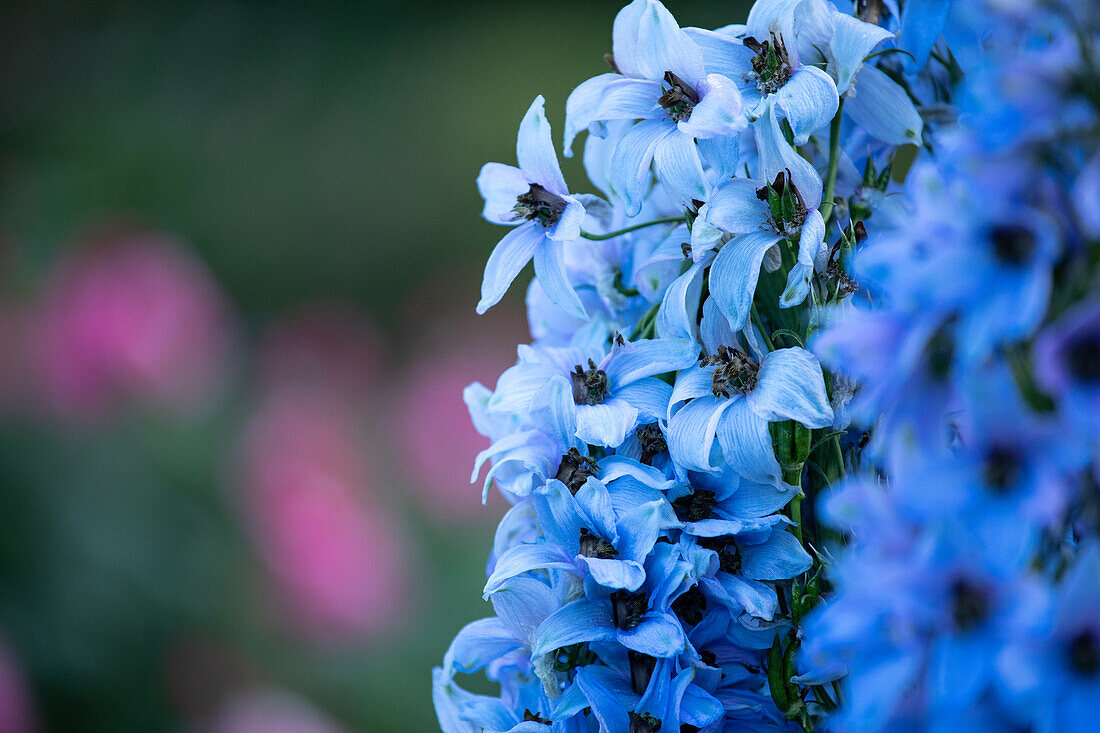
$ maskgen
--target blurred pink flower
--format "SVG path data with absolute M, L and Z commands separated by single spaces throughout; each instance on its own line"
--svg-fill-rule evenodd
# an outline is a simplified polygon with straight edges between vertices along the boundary
M 328 638 L 375 633 L 392 626 L 406 613 L 409 554 L 400 524 L 377 499 L 378 482 L 362 451 L 359 432 L 351 411 L 328 390 L 282 389 L 268 395 L 247 432 L 243 467 L 246 508 L 262 556 L 274 577 L 296 627 L 315 637 Z
M 17 661 L 5 647 L 0 647 L 0 733 L 29 733 L 37 729 L 25 678 Z
M 476 380 L 492 388 L 500 374 L 515 361 L 515 343 L 524 339 L 526 330 L 522 311 L 503 304 L 480 318 L 470 305 L 448 307 L 446 297 L 468 298 L 468 293 L 448 294 L 446 284 L 434 285 L 410 299 L 405 317 L 411 325 L 402 332 L 418 334 L 418 339 L 405 347 L 412 356 L 399 381 L 399 389 L 391 398 L 391 422 L 396 429 L 392 439 L 401 459 L 398 465 L 404 482 L 414 491 L 424 511 L 443 521 L 495 521 L 498 513 L 486 510 L 481 503 L 481 486 L 469 483 L 476 455 L 490 444 L 473 426 L 463 398 L 463 389 Z
M 270 689 L 260 689 L 236 695 L 229 700 L 208 729 L 212 733 L 343 733 L 347 730 L 334 722 L 303 699 L 282 690 Z
M 54 265 L 29 329 L 33 375 L 37 375 L 49 407 L 67 417 L 95 416 L 117 399 L 156 402 L 183 411 L 193 411 L 209 397 L 224 369 L 230 341 L 225 299 L 206 267 L 175 241 L 157 233 L 109 234 L 66 254 Z

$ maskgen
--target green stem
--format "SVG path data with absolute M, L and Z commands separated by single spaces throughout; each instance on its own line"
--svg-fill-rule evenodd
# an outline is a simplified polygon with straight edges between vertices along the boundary
M 771 339 L 760 315 L 755 302 L 751 307 L 751 315 L 753 322 L 756 326 L 765 344 L 769 351 L 774 351 L 775 349 L 772 339 Z
M 819 210 L 826 224 L 827 224 L 833 212 L 835 187 L 839 163 L 840 130 L 843 110 L 844 99 L 840 98 L 837 111 L 830 125 L 830 150 L 829 165 L 824 185 L 823 197 Z
M 684 223 L 684 216 L 673 216 L 659 219 L 635 225 L 605 234 L 594 234 L 586 232 L 582 230 L 580 235 L 584 238 L 595 241 L 601 241 L 611 239 L 627 233 L 651 226 L 668 223 Z
M 640 318 L 630 337 L 630 341 L 634 341 L 640 338 L 648 338 L 651 334 L 648 332 L 655 327 L 656 317 L 661 303 L 659 302 L 652 305 L 648 311 Z

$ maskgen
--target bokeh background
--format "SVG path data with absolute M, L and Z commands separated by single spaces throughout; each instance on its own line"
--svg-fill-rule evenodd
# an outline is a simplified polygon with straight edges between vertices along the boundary
M 557 137 L 568 91 L 603 67 L 618 2 L 211 2 L 41 1 L 4 3 L 0 13 L 0 731 L 215 731 L 222 733 L 434 730 L 429 674 L 458 628 L 489 611 L 479 592 L 500 500 L 483 507 L 468 474 L 485 440 L 469 426 L 460 390 L 474 379 L 492 385 L 526 335 L 520 285 L 484 318 L 474 316 L 482 264 L 502 231 L 480 220 L 474 177 L 487 159 L 513 163 L 515 127 L 536 93 L 544 94 Z M 746 2 L 684 0 L 667 2 L 682 24 L 713 27 L 743 20 Z M 564 166 L 576 190 L 586 187 L 578 159 Z

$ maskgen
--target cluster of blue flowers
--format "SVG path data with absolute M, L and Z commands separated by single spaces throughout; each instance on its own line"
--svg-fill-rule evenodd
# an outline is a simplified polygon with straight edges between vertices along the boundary
M 1100 287 L 1100 72 L 1094 62 L 1100 22 L 1089 0 L 987 0 L 953 5 L 945 0 L 757 0 L 744 25 L 682 29 L 658 0 L 633 0 L 615 18 L 608 72 L 584 81 L 565 102 L 564 156 L 585 130 L 584 167 L 598 194 L 576 194 L 565 181 L 540 96 L 519 124 L 516 166 L 488 163 L 477 178 L 487 220 L 510 228 L 487 261 L 478 312 L 496 305 L 531 260 L 536 274 L 526 293 L 532 339 L 492 390 L 475 383 L 464 394 L 476 427 L 493 442 L 474 468 L 512 504 L 496 531 L 484 593 L 495 613 L 460 631 L 433 677 L 433 701 L 444 733 L 573 731 L 602 733 L 930 729 L 1082 730 L 1100 695 L 1100 474 Z M 479 672 L 500 687 L 495 696 L 468 692 L 459 677 Z

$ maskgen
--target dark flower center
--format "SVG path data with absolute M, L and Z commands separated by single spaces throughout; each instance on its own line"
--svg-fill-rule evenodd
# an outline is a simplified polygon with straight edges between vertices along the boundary
M 548 191 L 539 184 L 532 183 L 528 192 L 517 197 L 517 202 L 512 211 L 517 219 L 536 220 L 543 226 L 548 228 L 557 224 L 566 206 L 565 200 L 559 196 Z
M 648 600 L 645 593 L 628 593 L 624 591 L 616 591 L 610 595 L 612 610 L 613 622 L 616 628 L 623 630 L 629 630 L 638 626 L 642 618 L 648 609 Z
M 700 655 L 701 661 L 709 667 L 718 667 L 716 653 L 709 650 L 701 650 Z
M 1100 640 L 1092 630 L 1084 630 L 1075 636 L 1070 642 L 1068 649 L 1069 666 L 1083 677 L 1092 677 L 1100 673 Z
M 636 694 L 641 695 L 646 691 L 656 663 L 656 659 L 651 656 L 630 650 L 628 652 L 628 659 L 630 668 L 632 689 Z
M 676 122 L 690 118 L 693 109 L 700 101 L 698 94 L 695 90 L 671 71 L 665 71 L 664 80 L 671 87 L 664 92 L 657 101 L 667 112 L 669 117 Z
M 667 443 L 664 436 L 659 427 L 656 423 L 651 423 L 636 430 L 636 434 L 641 444 L 641 462 L 647 464 L 651 464 L 653 458 L 659 454 L 668 450 Z
M 989 239 L 996 257 L 1006 265 L 1019 266 L 1026 264 L 1034 251 L 1036 244 L 1035 234 L 1030 229 L 1018 224 L 999 224 L 992 227 L 989 233 Z
M 1073 374 L 1079 379 L 1086 382 L 1100 382 L 1100 323 L 1091 329 L 1073 336 L 1066 348 L 1066 361 Z
M 741 558 L 733 537 L 728 535 L 714 538 L 703 538 L 698 541 L 701 547 L 717 552 L 719 559 L 721 571 L 735 575 L 741 573 Z
M 801 194 L 791 180 L 789 171 L 780 171 L 773 182 L 756 190 L 756 195 L 759 200 L 768 203 L 776 230 L 790 238 L 797 236 L 809 213 Z
M 648 713 L 641 714 L 633 712 L 629 712 L 630 724 L 630 733 L 656 733 L 661 729 L 662 721 Z
M 570 448 L 568 452 L 562 456 L 555 478 L 565 484 L 574 496 L 584 484 L 588 477 L 596 475 L 598 471 L 598 465 L 590 458 L 583 455 L 575 448 Z
M 579 540 L 579 554 L 588 557 L 593 557 L 601 559 L 612 559 L 618 556 L 618 552 L 611 543 L 595 534 L 591 533 L 587 528 L 581 528 Z
M 955 346 L 952 330 L 953 322 L 944 323 L 933 335 L 926 346 L 928 368 L 932 376 L 941 381 L 945 381 L 949 375 L 954 358 Z
M 760 366 L 741 351 L 720 345 L 716 355 L 704 358 L 701 363 L 705 366 L 717 366 L 712 375 L 712 393 L 717 397 L 730 397 L 733 393 L 744 394 L 752 390 L 756 385 Z
M 533 722 L 549 726 L 552 725 L 552 720 L 541 717 L 539 713 L 534 713 L 529 709 L 525 709 L 523 721 L 526 722 Z
M 672 604 L 672 610 L 687 624 L 693 626 L 699 623 L 703 618 L 707 605 L 706 598 L 696 584 L 678 597 Z
M 877 25 L 880 17 L 885 7 L 883 0 L 857 0 L 856 13 L 858 18 L 865 22 Z
M 591 664 L 596 661 L 597 657 L 589 648 L 584 642 L 557 649 L 554 653 L 554 670 L 561 672 L 567 672 L 577 667 Z
M 679 498 L 672 503 L 674 509 L 677 516 L 681 521 L 692 522 L 704 520 L 712 517 L 714 508 L 717 503 L 714 492 L 697 488 L 692 493 Z
M 743 45 L 755 53 L 752 62 L 753 71 L 751 75 L 747 75 L 747 80 L 755 80 L 758 90 L 762 94 L 772 94 L 782 88 L 789 79 L 792 73 L 789 56 L 782 38 L 773 33 L 770 40 L 761 42 L 752 37 L 745 37 Z
M 965 579 L 957 579 L 951 587 L 952 607 L 952 618 L 957 629 L 963 632 L 971 631 L 978 627 L 988 618 L 990 610 L 990 602 L 987 592 L 979 586 Z
M 997 494 L 1004 494 L 1010 491 L 1020 480 L 1023 470 L 1023 462 L 1019 453 L 1014 447 L 1003 445 L 993 445 L 986 454 L 983 465 L 983 479 L 987 487 Z
M 607 375 L 603 370 L 598 369 L 593 361 L 588 359 L 589 370 L 583 370 L 581 365 L 576 365 L 574 372 L 570 374 L 572 385 L 574 402 L 579 405 L 595 405 L 602 404 L 609 395 Z

